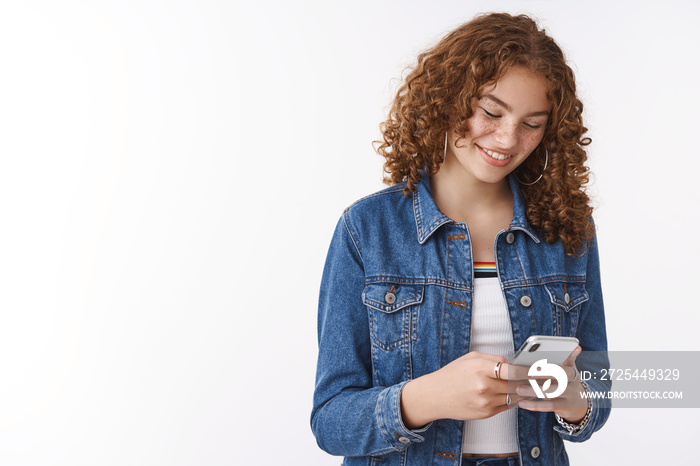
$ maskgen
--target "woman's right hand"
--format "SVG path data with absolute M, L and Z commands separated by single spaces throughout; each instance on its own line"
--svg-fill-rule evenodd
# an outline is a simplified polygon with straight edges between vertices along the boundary
M 517 405 L 518 401 L 526 398 L 510 393 L 511 404 L 507 404 L 508 386 L 507 374 L 508 374 L 507 360 L 501 356 L 475 352 L 470 352 L 432 373 L 410 381 L 404 386 L 401 397 L 401 406 L 404 423 L 407 428 L 414 429 L 435 420 L 448 418 L 458 420 L 481 419 L 487 418 Z M 500 374 L 501 380 L 497 379 L 494 369 L 499 360 L 502 364 Z

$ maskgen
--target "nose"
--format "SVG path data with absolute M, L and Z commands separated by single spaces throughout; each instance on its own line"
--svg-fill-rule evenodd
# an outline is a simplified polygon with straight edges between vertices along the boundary
M 500 144 L 502 149 L 510 149 L 516 147 L 518 143 L 519 137 L 519 130 L 518 125 L 507 121 L 502 121 L 497 130 L 495 134 L 496 141 Z

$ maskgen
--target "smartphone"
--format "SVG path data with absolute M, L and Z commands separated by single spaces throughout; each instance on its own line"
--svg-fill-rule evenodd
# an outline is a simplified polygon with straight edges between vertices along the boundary
M 562 365 L 572 352 L 575 350 L 579 343 L 578 339 L 574 337 L 548 336 L 542 335 L 533 335 L 528 338 L 510 361 L 509 364 L 513 365 L 530 366 L 540 359 L 547 359 L 548 363 L 553 364 Z

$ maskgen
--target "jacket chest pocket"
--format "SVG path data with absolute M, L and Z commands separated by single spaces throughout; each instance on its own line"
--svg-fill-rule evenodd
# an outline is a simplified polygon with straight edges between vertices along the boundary
M 589 299 L 588 295 L 583 284 L 577 283 L 556 282 L 545 285 L 545 288 L 550 298 L 552 310 L 553 334 L 561 336 L 575 336 L 577 329 L 581 305 Z
M 362 296 L 363 302 L 367 306 L 369 314 L 371 337 L 374 345 L 386 351 L 390 351 L 416 340 L 419 305 L 423 299 L 423 285 L 404 285 L 388 283 L 368 284 L 364 290 Z

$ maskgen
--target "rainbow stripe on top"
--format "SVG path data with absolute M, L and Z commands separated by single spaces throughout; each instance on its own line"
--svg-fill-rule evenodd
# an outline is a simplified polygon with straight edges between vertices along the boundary
M 496 277 L 498 276 L 495 262 L 474 262 L 474 278 L 481 278 Z

